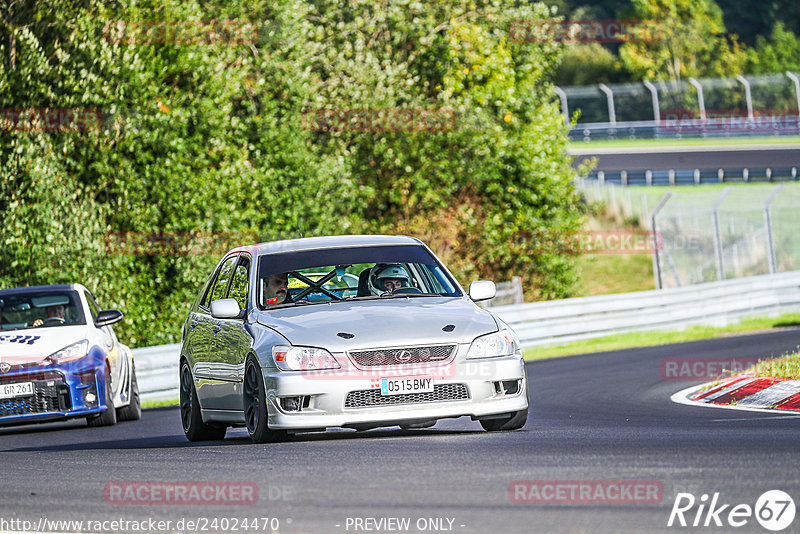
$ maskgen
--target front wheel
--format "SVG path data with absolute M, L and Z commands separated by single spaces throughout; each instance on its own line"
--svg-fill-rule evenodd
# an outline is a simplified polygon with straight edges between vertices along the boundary
M 117 421 L 128 421 L 139 420 L 141 417 L 141 408 L 138 384 L 134 365 L 132 363 L 132 371 L 130 389 L 130 402 L 128 406 L 121 407 L 117 411 Z
M 104 382 L 104 384 L 106 411 L 100 414 L 87 417 L 87 423 L 89 427 L 113 426 L 117 421 L 117 416 L 113 400 L 112 383 L 110 373 L 107 370 Z
M 199 404 L 190 369 L 188 363 L 184 361 L 181 366 L 180 381 L 180 410 L 182 425 L 183 429 L 188 440 L 193 442 L 198 441 L 203 441 L 220 440 L 224 439 L 226 431 L 226 427 L 213 426 L 203 422 Z
M 260 366 L 253 357 L 249 357 L 245 369 L 243 396 L 243 405 L 247 429 L 252 441 L 256 443 L 260 443 L 284 441 L 288 438 L 288 433 L 284 431 L 271 430 L 268 426 L 268 415 L 263 377 Z

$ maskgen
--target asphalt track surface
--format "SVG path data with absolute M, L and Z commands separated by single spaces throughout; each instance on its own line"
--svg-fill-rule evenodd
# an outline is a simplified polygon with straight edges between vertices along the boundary
M 278 517 L 281 533 L 398 532 L 518 533 L 545 532 L 656 532 L 665 531 L 766 532 L 752 517 L 742 529 L 665 527 L 677 492 L 720 494 L 720 502 L 753 504 L 767 490 L 782 489 L 800 505 L 800 417 L 678 405 L 669 396 L 692 383 L 661 379 L 661 360 L 681 357 L 718 358 L 780 355 L 800 345 L 800 328 L 790 327 L 776 331 L 689 343 L 546 360 L 528 364 L 527 371 L 532 393 L 531 414 L 523 431 L 487 434 L 467 418 L 439 422 L 432 430 L 329 431 L 323 434 L 301 434 L 288 443 L 254 445 L 242 429 L 230 430 L 224 442 L 189 443 L 182 434 L 177 408 L 147 410 L 141 421 L 90 430 L 82 421 L 0 429 L 2 480 L 0 487 L 0 528 L 9 529 L 8 519 L 46 520 L 171 520 L 173 532 L 179 519 Z M 509 485 L 516 480 L 653 480 L 663 484 L 663 497 L 658 504 L 578 504 L 536 505 L 510 502 Z M 254 482 L 259 488 L 259 501 L 252 505 L 109 505 L 104 498 L 106 483 L 124 481 L 205 481 Z M 411 518 L 408 530 L 356 530 L 347 518 Z M 452 529 L 417 529 L 420 518 L 452 518 Z M 800 531 L 799 515 L 785 532 Z
M 689 147 L 657 149 L 650 147 L 641 150 L 631 149 L 624 149 L 609 151 L 601 149 L 593 150 L 589 147 L 580 146 L 574 165 L 596 156 L 597 162 L 595 170 L 608 172 L 625 170 L 629 171 L 707 169 L 740 169 L 745 168 L 756 169 L 771 168 L 775 169 L 800 167 L 800 150 L 796 147 L 760 147 L 727 149 L 723 147 Z

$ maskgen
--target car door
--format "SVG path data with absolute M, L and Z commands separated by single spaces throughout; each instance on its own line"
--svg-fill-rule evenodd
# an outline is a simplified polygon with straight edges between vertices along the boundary
M 216 393 L 219 409 L 228 410 L 242 410 L 242 381 L 245 359 L 253 340 L 245 327 L 245 319 L 248 302 L 248 292 L 251 260 L 248 255 L 242 254 L 239 259 L 234 271 L 226 298 L 233 298 L 238 302 L 241 309 L 246 311 L 242 318 L 228 319 L 212 319 L 214 326 L 218 331 L 213 337 L 212 346 L 215 376 L 219 381 L 219 386 Z
M 218 409 L 220 395 L 224 394 L 225 381 L 220 382 L 220 377 L 225 375 L 218 370 L 218 358 L 214 341 L 221 327 L 211 315 L 211 302 L 224 298 L 227 294 L 229 284 L 239 255 L 231 255 L 222 262 L 204 297 L 196 310 L 190 316 L 190 330 L 195 330 L 187 334 L 191 339 L 192 356 L 194 360 L 192 372 L 199 401 L 204 409 Z

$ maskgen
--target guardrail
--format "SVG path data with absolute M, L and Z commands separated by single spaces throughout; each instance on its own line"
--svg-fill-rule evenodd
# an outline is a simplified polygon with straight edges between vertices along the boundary
M 680 185 L 696 185 L 734 183 L 757 183 L 796 182 L 800 179 L 797 167 L 786 167 L 782 168 L 752 168 L 660 169 L 605 171 L 592 170 L 586 177 L 578 179 L 597 182 L 600 186 L 610 184 L 628 186 L 640 185 L 655 186 Z
M 694 285 L 687 287 L 578 298 L 495 307 L 491 309 L 517 332 L 524 347 L 566 342 L 627 332 L 677 328 L 700 324 L 721 326 L 745 316 L 774 314 L 800 310 L 800 271 L 796 271 Z M 133 349 L 142 400 L 169 400 L 178 398 L 178 364 L 179 344 Z
M 491 309 L 517 332 L 524 347 L 567 342 L 628 332 L 680 328 L 695 325 L 723 326 L 745 316 L 776 314 L 800 310 L 800 271 L 766 275 L 693 285 L 685 287 L 588 297 L 582 297 L 495 308 Z
M 163 345 L 132 349 L 141 399 L 153 401 L 178 399 L 179 391 L 179 374 L 178 363 L 180 348 L 180 344 Z

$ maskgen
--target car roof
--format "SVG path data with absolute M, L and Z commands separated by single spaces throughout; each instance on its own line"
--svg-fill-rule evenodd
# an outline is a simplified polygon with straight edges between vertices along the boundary
M 84 290 L 92 294 L 86 287 L 80 284 L 53 284 L 51 285 L 46 285 L 0 289 L 0 295 L 9 295 L 42 291 L 65 290 L 75 290 L 80 291 Z
M 238 247 L 228 253 L 246 251 L 256 255 L 321 249 L 392 245 L 423 245 L 421 241 L 413 237 L 405 236 L 377 235 L 341 235 L 337 236 L 329 236 L 302 238 L 268 242 L 248 246 Z

